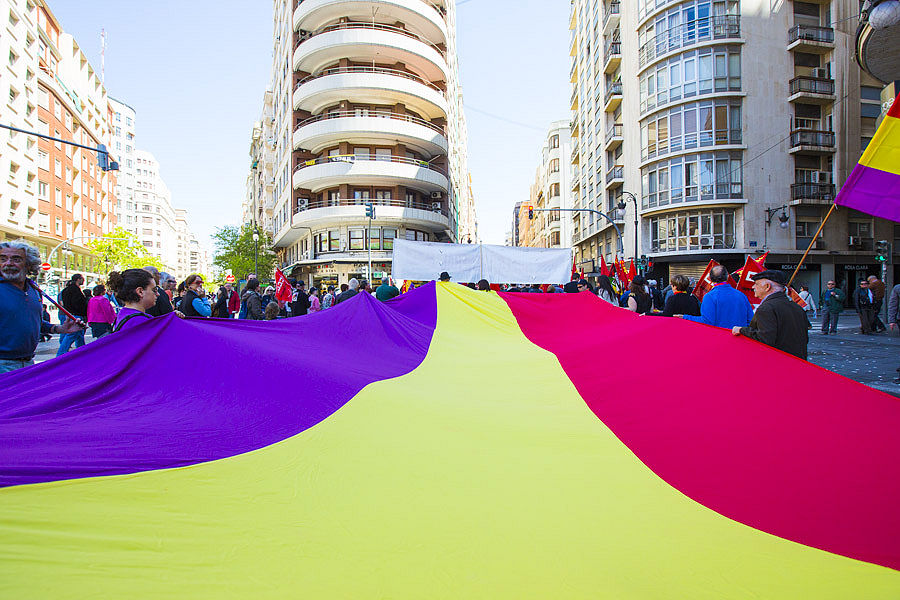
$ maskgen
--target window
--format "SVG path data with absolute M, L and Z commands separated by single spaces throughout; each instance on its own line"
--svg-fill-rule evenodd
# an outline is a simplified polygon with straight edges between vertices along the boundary
M 60 160 L 55 160 L 54 163 L 54 172 L 55 176 L 61 178 L 62 176 L 62 164 Z
M 57 217 L 56 216 L 55 223 L 55 232 L 58 236 L 62 234 L 62 223 L 61 218 Z
M 371 228 L 369 231 L 369 249 L 374 250 L 381 250 L 380 235 L 380 228 Z
M 727 208 L 708 211 L 684 211 L 650 219 L 651 252 L 658 252 L 707 249 L 714 248 L 718 249 L 733 248 L 735 243 L 734 232 L 734 211 Z
M 549 169 L 551 173 L 555 173 L 559 171 L 559 159 L 552 159 L 549 164 Z
M 639 85 L 640 112 L 644 113 L 662 105 L 701 94 L 741 90 L 741 58 L 740 49 L 736 47 L 712 47 L 684 53 L 663 62 L 641 75 Z
M 55 188 L 55 202 L 56 206 L 61 207 L 63 206 L 63 199 L 62 192 L 59 188 Z
M 364 250 L 364 238 L 365 232 L 361 229 L 351 229 L 349 232 L 350 250 Z
M 666 111 L 662 111 L 643 121 L 641 125 L 641 154 L 642 160 L 688 149 L 718 145 L 742 143 L 742 107 L 740 99 L 727 101 L 704 101 L 678 106 Z
M 49 201 L 49 186 L 46 182 L 40 181 L 38 183 L 38 197 L 42 200 Z
M 49 172 L 50 167 L 49 158 L 49 154 L 42 150 L 38 150 L 38 162 L 39 168 Z
M 558 135 L 554 135 L 550 137 L 549 144 L 550 149 L 554 149 L 559 148 L 559 137 Z
M 704 200 L 743 198 L 742 177 L 742 152 L 728 152 L 695 154 L 656 163 L 642 169 L 642 207 L 646 209 L 671 204 Z
M 428 241 L 428 233 L 420 231 L 411 229 L 407 229 L 405 236 L 407 240 L 414 241 Z
M 393 241 L 397 235 L 397 230 L 385 228 L 386 229 L 382 229 L 382 246 L 383 250 L 388 251 L 393 250 Z

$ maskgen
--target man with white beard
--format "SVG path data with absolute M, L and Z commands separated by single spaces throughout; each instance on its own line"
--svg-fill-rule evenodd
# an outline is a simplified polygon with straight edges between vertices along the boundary
M 0 242 L 0 373 L 6 373 L 32 364 L 40 334 L 61 334 L 72 333 L 82 330 L 85 326 L 82 321 L 68 319 L 61 325 L 54 325 L 42 319 L 42 301 L 40 293 L 28 279 L 28 274 L 36 274 L 41 262 L 38 250 L 26 242 L 21 240 Z

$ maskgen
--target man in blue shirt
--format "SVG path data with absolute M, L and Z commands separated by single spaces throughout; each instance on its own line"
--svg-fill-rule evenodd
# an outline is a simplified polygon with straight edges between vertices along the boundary
M 709 279 L 715 286 L 703 296 L 701 307 L 701 316 L 675 315 L 683 319 L 723 328 L 731 329 L 736 326 L 741 327 L 748 326 L 753 317 L 753 309 L 746 295 L 727 284 L 728 272 L 724 266 L 718 265 L 711 269 Z
M 62 325 L 54 325 L 43 319 L 41 295 L 27 278 L 29 273 L 36 273 L 42 260 L 36 248 L 23 241 L 0 242 L 0 373 L 5 373 L 32 364 L 40 334 L 58 333 L 63 334 L 84 330 L 84 322 L 69 319 Z

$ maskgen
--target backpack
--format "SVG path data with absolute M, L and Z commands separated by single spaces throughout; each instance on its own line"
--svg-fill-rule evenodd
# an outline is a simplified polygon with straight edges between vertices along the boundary
M 120 331 L 129 320 L 135 317 L 141 316 L 149 319 L 154 317 L 142 312 L 138 312 L 128 315 L 114 325 L 112 332 L 113 333 Z
M 247 311 L 248 313 L 247 305 L 246 301 L 242 300 L 241 302 L 240 309 L 238 317 L 238 319 L 247 319 Z

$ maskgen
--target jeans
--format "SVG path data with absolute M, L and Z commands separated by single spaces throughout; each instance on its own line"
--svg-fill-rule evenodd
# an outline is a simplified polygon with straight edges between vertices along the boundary
M 59 349 L 57 355 L 57 357 L 62 355 L 69 351 L 73 342 L 76 348 L 85 345 L 85 330 L 81 330 L 74 333 L 62 334 L 59 341 Z M 79 317 L 83 320 L 85 317 Z
M 874 327 L 875 313 L 874 308 L 870 307 L 859 308 L 858 311 L 862 333 L 866 334 L 874 332 Z
M 97 339 L 111 332 L 112 326 L 108 323 L 93 322 L 89 324 L 91 328 L 92 338 Z
M 9 372 L 23 368 L 30 365 L 34 364 L 33 359 L 24 360 L 14 359 L 0 359 L 0 374 Z
M 875 303 L 874 309 L 874 313 L 873 328 L 876 332 L 883 331 L 887 328 L 886 327 L 879 317 L 883 304 L 883 300 Z
M 831 312 L 826 306 L 822 311 L 822 324 L 821 329 L 822 333 L 829 333 L 829 324 L 830 326 L 830 333 L 835 334 L 837 331 L 838 321 L 840 314 L 839 312 Z

